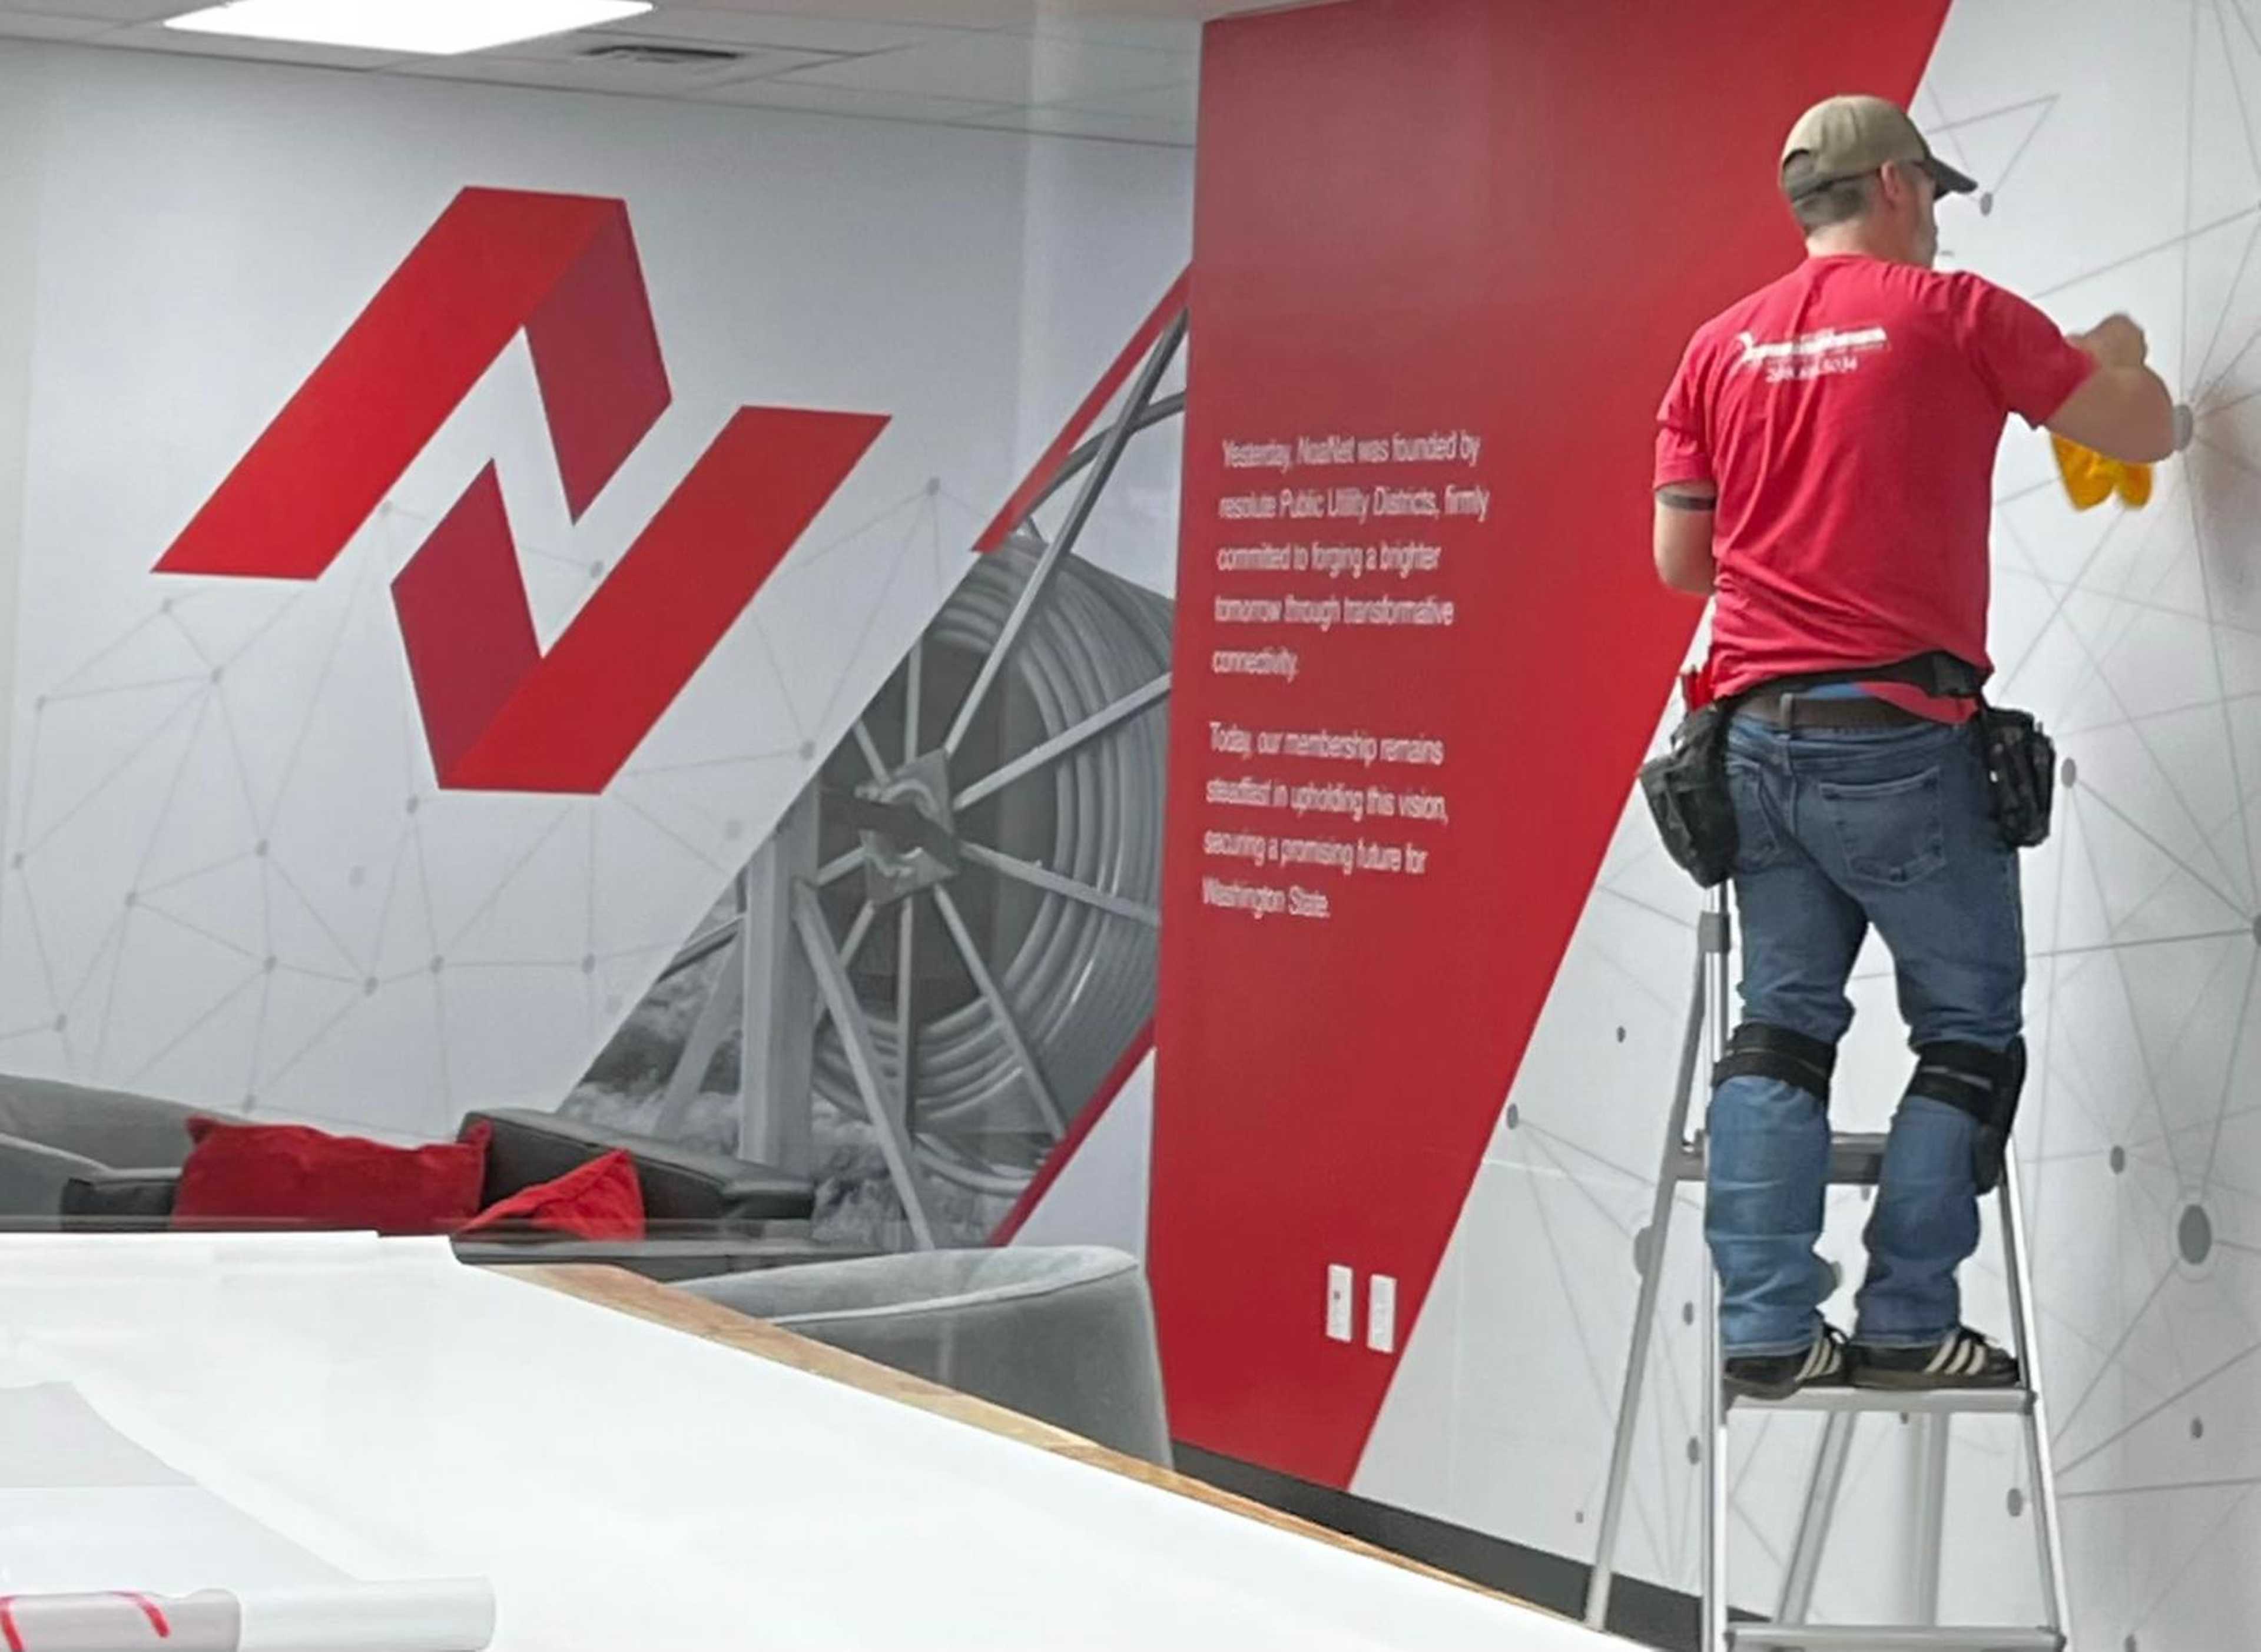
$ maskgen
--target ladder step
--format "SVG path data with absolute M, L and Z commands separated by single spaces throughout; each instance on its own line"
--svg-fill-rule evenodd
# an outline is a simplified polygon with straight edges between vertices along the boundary
M 2062 1652 L 2066 1643 L 2061 1632 L 2040 1627 L 1943 1627 L 1899 1626 L 1825 1626 L 1744 1623 L 1728 1628 L 1730 1646 L 1797 1649 L 1800 1652 Z
M 1833 1137 L 1829 1182 L 1831 1185 L 1851 1186 L 1876 1185 L 1879 1179 L 1887 1136 L 1880 1132 L 1839 1132 Z M 1701 1150 L 1683 1147 L 1673 1157 L 1675 1180 L 1684 1182 L 1702 1182 L 1705 1177 Z
M 2032 1391 L 2021 1389 L 1952 1389 L 1908 1391 L 1848 1387 L 1839 1388 L 1816 1387 L 1799 1390 L 1784 1400 L 1770 1401 L 1741 1397 L 1733 1398 L 1733 1408 L 1778 1411 L 1986 1415 L 2022 1415 L 2030 1412 L 2035 1403 Z

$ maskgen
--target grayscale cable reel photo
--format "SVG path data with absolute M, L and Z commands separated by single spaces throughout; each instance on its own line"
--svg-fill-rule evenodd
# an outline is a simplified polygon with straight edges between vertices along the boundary
M 1003 544 L 979 557 L 695 935 L 672 959 L 567 1104 L 567 1110 L 643 1132 L 729 1152 L 817 1177 L 819 1238 L 887 1248 L 983 1243 L 1152 1019 L 1156 986 L 1173 601 L 1075 554 L 1132 443 L 1178 443 L 1184 396 L 1159 394 L 1185 333 L 1181 313 L 1152 349 L 1113 417 L 1068 454 Z

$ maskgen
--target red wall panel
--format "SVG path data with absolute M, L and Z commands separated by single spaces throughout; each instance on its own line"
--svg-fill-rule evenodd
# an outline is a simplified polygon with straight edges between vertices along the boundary
M 1191 1443 L 1329 1484 L 1347 1484 L 1389 1382 L 1395 1358 L 1323 1336 L 1324 1267 L 1339 1261 L 1369 1273 L 1399 1281 L 1401 1343 L 1421 1305 L 1698 615 L 1693 605 L 1658 590 L 1648 564 L 1647 462 L 1654 406 L 1692 326 L 1799 255 L 1772 178 L 1781 136 L 1803 106 L 1837 90 L 1913 94 L 1946 0 L 1873 0 L 1827 7 L 1748 0 L 1670 7 L 1632 0 L 1348 0 L 1212 25 L 1203 68 L 1150 1253 L 1176 1433 Z M 1261 583 L 1217 571 L 1218 546 L 1314 535 L 1369 542 L 1426 535 L 1446 547 L 1438 573 L 1390 589 L 1454 601 L 1453 626 L 1334 631 L 1217 623 L 1215 595 L 1331 588 L 1305 574 Z M 1379 770 L 1213 752 L 1210 724 L 1441 736 L 1450 822 L 1320 826 L 1209 802 L 1210 777 L 1378 781 Z M 1488 521 L 1354 525 L 1220 521 L 1221 498 L 1282 485 L 1481 481 L 1493 494 Z M 1357 467 L 1270 476 L 1224 465 L 1224 442 L 1450 428 L 1482 435 L 1481 463 L 1450 474 Z M 1203 852 L 1207 830 L 1360 835 L 1427 845 L 1421 877 L 1236 869 Z M 1327 918 L 1254 917 L 1203 904 L 1205 877 L 1324 887 Z M 1212 674 L 1211 651 L 1281 644 L 1303 656 L 1295 681 Z

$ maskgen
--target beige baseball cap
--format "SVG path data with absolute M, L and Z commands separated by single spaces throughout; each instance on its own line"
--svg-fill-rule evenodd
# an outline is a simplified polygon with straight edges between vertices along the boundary
M 1940 195 L 1972 193 L 1979 186 L 1966 175 L 1938 160 L 1908 115 L 1896 104 L 1880 97 L 1856 95 L 1831 97 L 1808 110 L 1793 126 L 1784 146 L 1781 183 L 1787 197 L 1794 202 L 1832 184 L 1871 174 L 1888 162 L 1913 163 L 1930 176 Z

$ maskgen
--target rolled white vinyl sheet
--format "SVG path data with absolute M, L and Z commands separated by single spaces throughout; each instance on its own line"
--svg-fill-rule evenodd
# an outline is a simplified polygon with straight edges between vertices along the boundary
M 242 1624 L 239 1652 L 484 1652 L 495 1633 L 496 1606 L 492 1585 L 484 1579 L 463 1578 L 413 1582 L 359 1584 L 351 1586 L 248 1592 L 241 1598 Z
M 455 1579 L 233 1593 L 210 1590 L 183 1597 L 162 1597 L 127 1592 L 0 1597 L 0 1625 L 10 1644 L 28 1652 L 484 1652 L 494 1635 L 495 1607 L 492 1587 L 483 1579 Z

